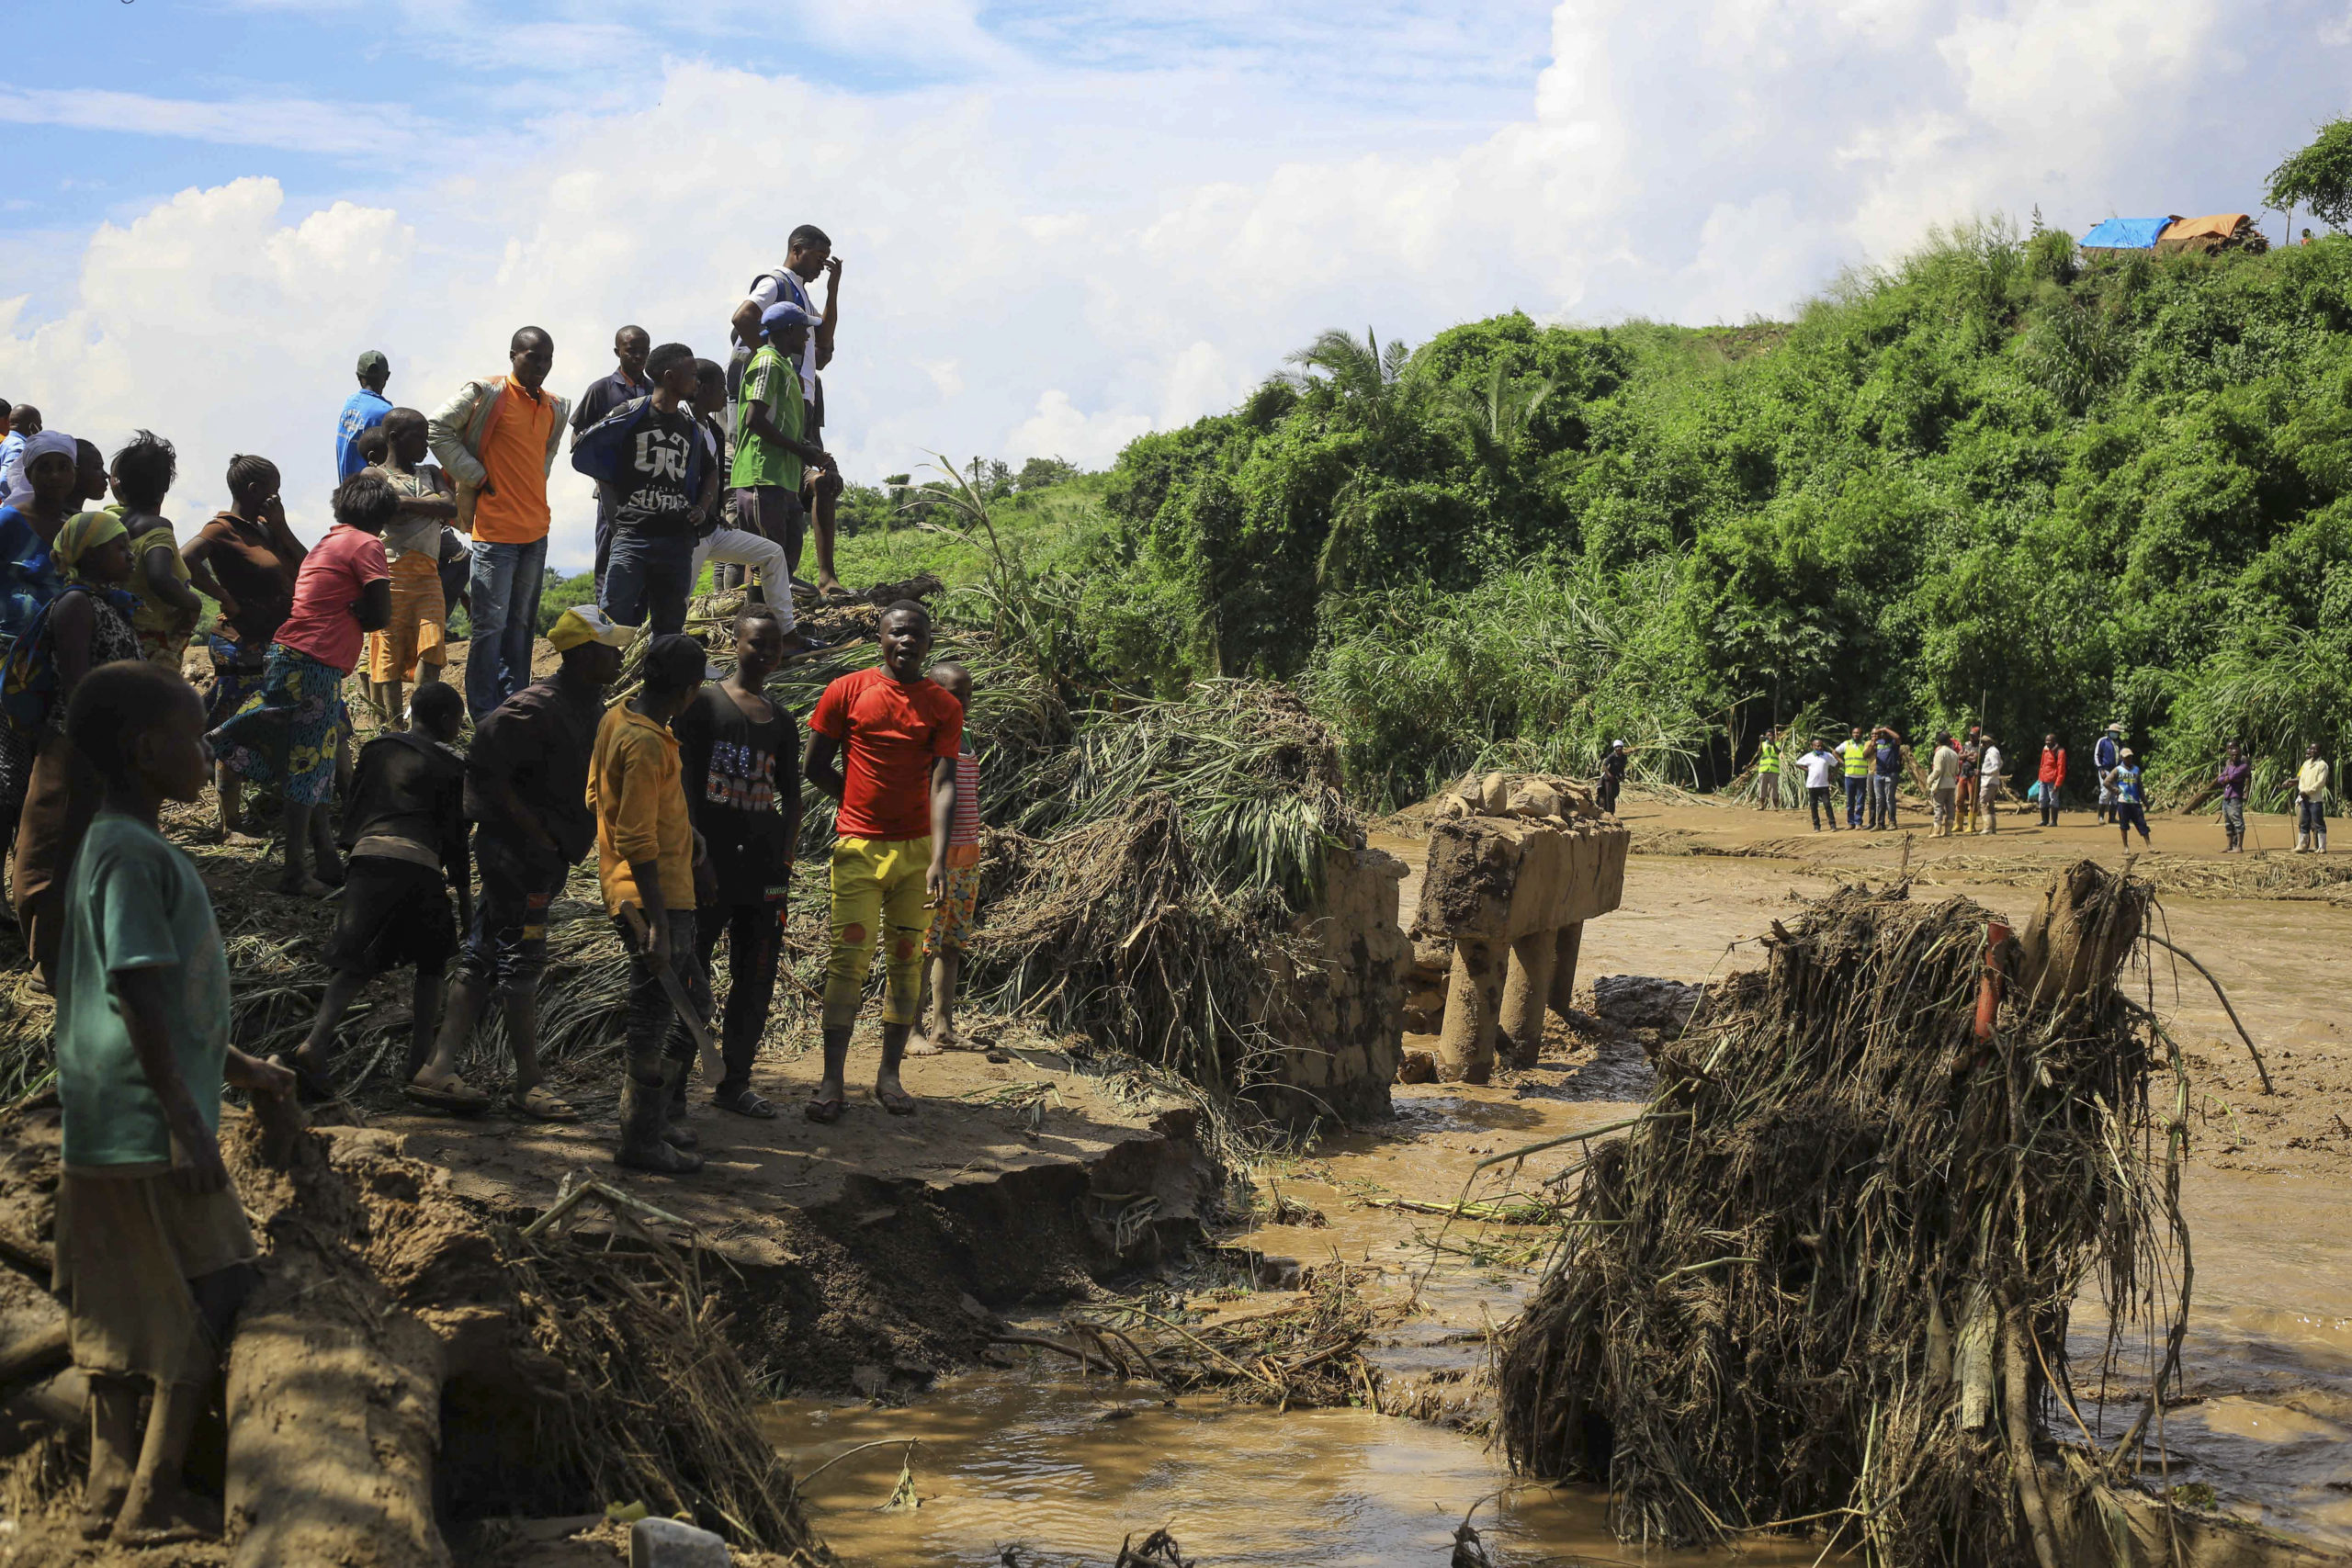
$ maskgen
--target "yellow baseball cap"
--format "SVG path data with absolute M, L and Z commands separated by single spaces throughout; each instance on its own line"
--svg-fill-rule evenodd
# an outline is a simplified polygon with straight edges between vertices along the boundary
M 547 635 L 551 645 L 560 652 L 593 642 L 616 649 L 626 649 L 637 636 L 636 628 L 613 623 L 594 604 L 582 604 L 567 608 L 557 619 Z

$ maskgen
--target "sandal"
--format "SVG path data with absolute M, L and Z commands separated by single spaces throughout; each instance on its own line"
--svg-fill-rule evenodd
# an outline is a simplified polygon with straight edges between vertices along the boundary
M 830 1098 L 811 1098 L 804 1106 L 805 1114 L 809 1122 L 828 1125 L 838 1122 L 844 1111 L 844 1100 L 839 1097 Z
M 779 1112 L 774 1102 L 744 1087 L 731 1091 L 721 1090 L 715 1094 L 713 1102 L 718 1109 L 743 1117 L 763 1120 L 774 1120 Z
M 488 1110 L 492 1102 L 490 1096 L 465 1084 L 459 1075 L 452 1074 L 435 1085 L 421 1085 L 413 1081 L 402 1087 L 401 1094 L 412 1102 L 446 1114 L 467 1116 L 478 1115 Z
M 541 1085 L 535 1085 L 526 1093 L 518 1095 L 510 1092 L 504 1099 L 505 1108 L 514 1114 L 534 1122 L 555 1123 L 578 1122 L 581 1118 L 578 1111 L 565 1101 L 550 1093 Z
M 902 1089 L 885 1090 L 877 1088 L 874 1092 L 876 1099 L 890 1115 L 910 1116 L 916 1113 L 919 1104 L 915 1097 Z

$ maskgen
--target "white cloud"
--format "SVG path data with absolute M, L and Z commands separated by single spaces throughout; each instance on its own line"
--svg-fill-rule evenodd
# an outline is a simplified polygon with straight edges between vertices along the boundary
M 1477 46 L 1521 36 L 1523 16 L 1454 24 L 1393 4 L 1394 41 L 1227 0 L 1123 0 L 1116 47 L 1204 19 L 1206 59 L 1103 70 L 1006 56 L 965 82 L 886 94 L 674 60 L 627 107 L 577 107 L 481 144 L 450 138 L 429 178 L 359 204 L 291 208 L 274 180 L 221 178 L 87 235 L 72 284 L 40 280 L 29 305 L 0 306 L 0 389 L 107 444 L 144 423 L 181 441 L 183 517 L 215 504 L 226 456 L 258 449 L 279 458 L 298 517 L 321 525 L 334 419 L 362 347 L 391 354 L 394 398 L 429 407 L 464 377 L 502 368 L 507 333 L 527 321 L 555 334 L 558 386 L 574 392 L 605 369 L 611 331 L 628 320 L 717 355 L 734 301 L 798 220 L 824 224 L 846 262 L 839 358 L 827 376 L 830 443 L 857 479 L 910 469 L 933 451 L 1105 462 L 1134 434 L 1227 407 L 1323 327 L 1420 341 L 1446 325 L 1518 306 L 1544 318 L 1731 320 L 1784 310 L 1850 263 L 1890 258 L 1939 222 L 2031 205 L 2076 228 L 2113 211 L 2251 207 L 2259 175 L 2341 96 L 2336 59 L 2309 43 L 2326 14 L 2225 39 L 2219 0 L 1867 0 L 1806 8 L 1770 0 L 1566 0 L 1550 12 L 1548 63 L 1527 62 L 1487 124 L 1449 130 L 1380 116 L 1376 91 L 1341 118 L 1303 112 L 1277 55 L 1346 36 L 1375 83 L 1410 64 L 1383 49 L 1432 48 L 1465 73 Z M 1085 18 L 1029 10 L 1017 27 L 960 0 L 907 0 L 890 10 L 816 24 L 834 47 L 879 50 L 930 30 L 939 57 L 986 55 L 1003 37 L 1078 38 Z M 253 107 L 132 102 L 157 128 L 202 141 Z M 588 487 L 558 466 L 558 560 L 586 557 Z M 0 107 L 95 122 L 96 99 L 13 94 Z M 561 63 L 616 46 L 595 23 L 539 40 Z M 403 17 L 462 32 L 474 0 L 402 0 Z M 270 134 L 307 134 L 299 114 Z
M 1015 464 L 1032 457 L 1058 457 L 1083 467 L 1102 467 L 1129 442 L 1154 427 L 1150 417 L 1130 412 L 1086 413 L 1076 407 L 1067 393 L 1052 388 L 1040 395 L 1033 416 L 1013 430 L 1007 446 Z
M 399 104 L 334 104 L 294 98 L 218 101 L 171 99 L 96 88 L 0 89 L 0 121 L 179 138 L 230 145 L 281 149 L 307 152 L 375 157 L 406 147 L 416 139 L 421 121 Z

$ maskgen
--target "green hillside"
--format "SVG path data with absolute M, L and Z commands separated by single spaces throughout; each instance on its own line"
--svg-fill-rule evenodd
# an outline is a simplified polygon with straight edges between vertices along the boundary
M 1374 797 L 1406 798 L 1483 759 L 1511 757 L 1588 770 L 1612 732 L 1645 743 L 1644 766 L 1702 786 L 1731 776 L 1774 717 L 1927 729 L 1983 716 L 2020 763 L 2053 728 L 2079 750 L 2112 717 L 2152 750 L 2159 781 L 2202 777 L 2228 737 L 2257 744 L 2271 793 L 2307 739 L 2336 750 L 2352 709 L 2345 695 L 2352 610 L 2352 241 L 2256 255 L 2139 257 L 2079 270 L 2070 240 L 1984 225 L 1947 234 L 1894 269 L 1847 278 L 1792 322 L 1730 330 L 1545 328 L 1519 314 L 1456 327 L 1411 351 L 1331 333 L 1234 412 L 1134 442 L 1102 485 L 1099 525 L 1075 491 L 1054 551 L 1076 570 L 1063 603 L 1095 681 L 1166 692 L 1202 673 L 1295 680 L 1347 737 L 1353 783 Z

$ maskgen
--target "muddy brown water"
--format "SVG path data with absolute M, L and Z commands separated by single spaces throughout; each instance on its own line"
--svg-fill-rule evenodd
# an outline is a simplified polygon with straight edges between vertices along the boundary
M 1059 1360 L 949 1378 L 904 1409 L 795 1400 L 771 1408 L 769 1433 L 801 1473 L 876 1438 L 909 1438 L 921 1509 L 882 1513 L 906 1451 L 895 1445 L 853 1455 L 815 1479 L 818 1528 L 851 1562 L 999 1563 L 1010 1544 L 1022 1562 L 1107 1562 L 1124 1536 L 1165 1525 L 1203 1562 L 1339 1565 L 1444 1561 L 1456 1525 L 1470 1507 L 1497 1563 L 1728 1562 L 1719 1555 L 1644 1553 L 1614 1540 L 1591 1489 L 1520 1489 L 1482 1438 L 1355 1409 L 1281 1413 L 1193 1398 L 1166 1407 L 1140 1389 L 1074 1377 Z M 2164 1415 L 2172 1481 L 2210 1486 L 2224 1507 L 2315 1546 L 2352 1550 L 2352 1227 L 2342 1198 L 2352 1162 L 2311 1135 L 2351 1099 L 2352 1043 L 2344 1041 L 2342 959 L 2352 947 L 2352 910 L 2326 903 L 2166 899 L 2172 936 L 2207 959 L 2271 1059 L 2282 1093 L 2264 1100 L 2211 991 L 2165 984 L 2154 999 L 2191 1055 L 2199 1129 L 2183 1191 L 2197 1263 L 2184 1400 Z M 1639 1053 L 1602 1050 L 1488 1087 L 1401 1087 L 1394 1123 L 1330 1139 L 1309 1158 L 1267 1168 L 1260 1182 L 1321 1213 L 1325 1225 L 1260 1226 L 1231 1239 L 1274 1258 L 1379 1264 L 1389 1297 L 1412 1307 L 1368 1352 L 1396 1386 L 1473 1369 L 1487 1353 L 1483 1333 L 1516 1311 L 1540 1235 L 1522 1227 L 1469 1224 L 1372 1205 L 1385 1197 L 1451 1202 L 1480 1159 L 1627 1116 L 1648 1088 Z M 1623 910 L 1588 926 L 1581 976 L 1637 973 L 1695 981 L 1762 962 L 1755 933 L 1845 877 L 1804 862 L 1634 857 Z M 2126 1347 L 2109 1406 L 2082 1405 L 2094 1434 L 2119 1432 L 2137 1408 L 2128 1386 L 2146 1375 L 2145 1346 Z M 2086 1298 L 2070 1348 L 2078 1392 L 2096 1393 L 2105 1316 Z M 1576 1157 L 1573 1146 L 1532 1157 L 1515 1179 L 1486 1171 L 1474 1195 L 1524 1190 Z M 2021 916 L 2030 894 L 2015 886 L 1922 887 L 1919 897 L 1964 896 Z M 1811 1561 L 1819 1545 L 1764 1541 L 1740 1553 L 1747 1562 Z

